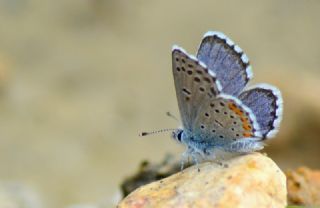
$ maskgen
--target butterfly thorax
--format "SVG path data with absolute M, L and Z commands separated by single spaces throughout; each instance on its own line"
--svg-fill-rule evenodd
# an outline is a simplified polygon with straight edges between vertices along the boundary
M 219 148 L 225 146 L 227 140 L 223 140 L 219 138 L 216 138 L 211 136 L 210 138 L 205 138 L 208 136 L 203 135 L 195 134 L 188 130 L 184 129 L 177 129 L 172 133 L 172 137 L 179 142 L 185 145 L 189 148 L 193 149 L 196 151 L 206 152 L 215 148 Z

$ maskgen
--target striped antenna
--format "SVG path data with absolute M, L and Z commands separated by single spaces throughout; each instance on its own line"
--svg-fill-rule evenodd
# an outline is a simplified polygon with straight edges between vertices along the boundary
M 161 133 L 169 131 L 173 131 L 176 129 L 160 129 L 162 130 L 157 130 L 149 132 L 142 132 L 138 135 L 141 136 L 145 136 L 154 134 Z

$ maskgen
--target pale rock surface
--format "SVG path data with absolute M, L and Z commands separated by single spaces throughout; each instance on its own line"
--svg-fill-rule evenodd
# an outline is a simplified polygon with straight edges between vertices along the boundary
M 154 182 L 139 188 L 129 195 L 118 204 L 118 208 L 127 208 L 132 207 L 136 208 L 157 207 L 225 207 L 239 208 L 242 207 L 246 208 L 250 207 L 269 208 L 285 207 L 287 203 L 286 177 L 276 164 L 268 157 L 259 153 L 253 153 L 240 156 L 224 161 L 224 165 L 220 165 L 214 162 L 209 162 L 203 163 L 197 166 L 193 166 L 162 180 Z

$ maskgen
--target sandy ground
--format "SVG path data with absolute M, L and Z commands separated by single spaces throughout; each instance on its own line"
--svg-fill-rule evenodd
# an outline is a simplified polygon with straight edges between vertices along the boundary
M 319 95 L 320 85 L 320 26 L 320 1 L 229 1 L 222 2 L 209 0 L 199 1 L 179 0 L 175 1 L 85 0 L 54 1 L 34 0 L 0 0 L 0 181 L 13 181 L 30 187 L 38 193 L 45 207 L 62 207 L 72 204 L 111 203 L 123 178 L 135 171 L 142 158 L 159 162 L 168 151 L 178 155 L 184 150 L 165 134 L 144 138 L 137 137 L 140 131 L 179 126 L 177 122 L 165 116 L 166 110 L 178 115 L 171 68 L 171 47 L 175 42 L 191 53 L 195 53 L 202 36 L 207 30 L 220 30 L 232 38 L 250 57 L 255 77 L 252 83 L 265 82 L 279 86 L 283 93 L 285 101 L 285 111 L 282 129 L 277 139 L 270 142 L 267 151 L 283 168 L 294 167 L 304 164 L 320 169 L 319 151 L 320 113 Z

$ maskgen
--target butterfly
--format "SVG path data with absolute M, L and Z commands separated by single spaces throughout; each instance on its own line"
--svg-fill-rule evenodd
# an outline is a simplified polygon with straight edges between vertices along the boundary
M 275 136 L 279 129 L 282 118 L 283 108 L 283 101 L 280 91 L 274 86 L 267 84 L 260 84 L 249 87 L 246 86 L 253 76 L 250 64 L 248 58 L 239 46 L 235 45 L 234 42 L 221 32 L 210 31 L 205 34 L 201 43 L 196 57 L 188 54 L 184 49 L 175 45 L 172 50 L 172 68 L 177 100 L 182 123 L 182 127 L 174 130 L 172 133 L 173 138 L 187 147 L 184 157 L 192 157 L 197 164 L 199 158 L 214 158 L 215 152 L 221 150 L 225 152 L 238 153 L 247 153 L 263 149 L 264 145 L 264 141 Z

